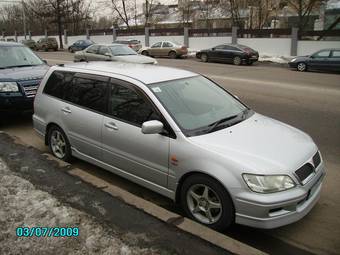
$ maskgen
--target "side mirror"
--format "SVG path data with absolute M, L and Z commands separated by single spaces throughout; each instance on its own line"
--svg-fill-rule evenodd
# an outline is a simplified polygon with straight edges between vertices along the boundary
M 145 134 L 157 134 L 162 132 L 164 127 L 163 123 L 157 120 L 150 120 L 152 121 L 147 121 L 142 124 L 142 133 Z
M 46 64 L 48 64 L 47 60 L 41 60 Z
M 311 57 L 313 60 L 314 56 L 315 55 L 310 55 L 310 59 Z
M 111 54 L 107 52 L 108 53 L 103 54 L 108 57 L 112 57 L 112 55 Z
M 212 48 L 213 52 L 215 49 L 216 48 Z

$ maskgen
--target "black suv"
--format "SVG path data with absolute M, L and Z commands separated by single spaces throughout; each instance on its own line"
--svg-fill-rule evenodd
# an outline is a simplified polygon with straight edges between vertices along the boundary
M 33 101 L 38 87 L 44 75 L 49 68 L 43 60 L 42 60 L 27 47 L 22 44 L 18 43 L 0 42 L 0 112 L 6 112 L 30 110 L 33 110 Z

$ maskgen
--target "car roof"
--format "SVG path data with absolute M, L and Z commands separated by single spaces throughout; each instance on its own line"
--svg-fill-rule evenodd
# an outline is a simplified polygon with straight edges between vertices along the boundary
M 0 41 L 0 45 L 1 47 L 5 46 L 3 47 L 19 46 L 24 46 L 23 44 L 15 42 L 8 42 Z
M 198 74 L 189 71 L 173 68 L 155 65 L 147 64 L 141 64 L 118 62 L 97 61 L 93 62 L 86 62 L 66 64 L 62 67 L 66 68 L 68 67 L 86 71 L 92 71 L 105 72 L 111 74 L 117 74 L 125 76 L 139 81 L 145 84 L 150 84 L 167 81 L 198 76 Z

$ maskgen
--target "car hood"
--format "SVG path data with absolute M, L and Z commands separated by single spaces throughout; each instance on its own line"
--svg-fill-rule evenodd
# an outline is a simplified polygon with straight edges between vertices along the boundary
M 217 153 L 231 161 L 242 166 L 244 171 L 262 174 L 288 174 L 296 170 L 314 155 L 317 150 L 315 143 L 308 135 L 301 131 L 286 124 L 259 114 L 255 114 L 246 120 L 231 127 L 208 134 L 189 138 L 190 141 L 204 149 Z
M 45 65 L 41 65 L 37 66 L 27 67 L 12 68 L 4 69 L 0 69 L 0 81 L 14 81 L 27 80 L 42 79 L 49 68 L 49 66 Z
M 139 55 L 129 55 L 125 56 L 115 56 L 114 59 L 118 61 L 125 62 L 133 63 L 148 64 L 153 64 L 157 61 L 156 60 L 150 57 Z

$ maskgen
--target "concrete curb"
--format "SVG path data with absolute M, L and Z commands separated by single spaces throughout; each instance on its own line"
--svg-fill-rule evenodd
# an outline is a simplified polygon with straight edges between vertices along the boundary
M 139 209 L 140 209 L 166 223 L 171 224 L 180 229 L 191 234 L 209 242 L 230 252 L 241 255 L 254 255 L 267 254 L 252 247 L 202 225 L 192 220 L 167 210 L 155 204 L 137 196 L 125 190 L 111 184 L 102 179 L 90 174 L 82 169 L 76 168 L 72 168 L 68 173 L 79 178 L 83 181 L 101 189 L 114 197 L 119 198 L 126 203 Z M 55 158 L 51 154 L 45 153 L 44 154 L 47 158 L 58 162 L 61 167 L 69 166 L 71 165 Z

